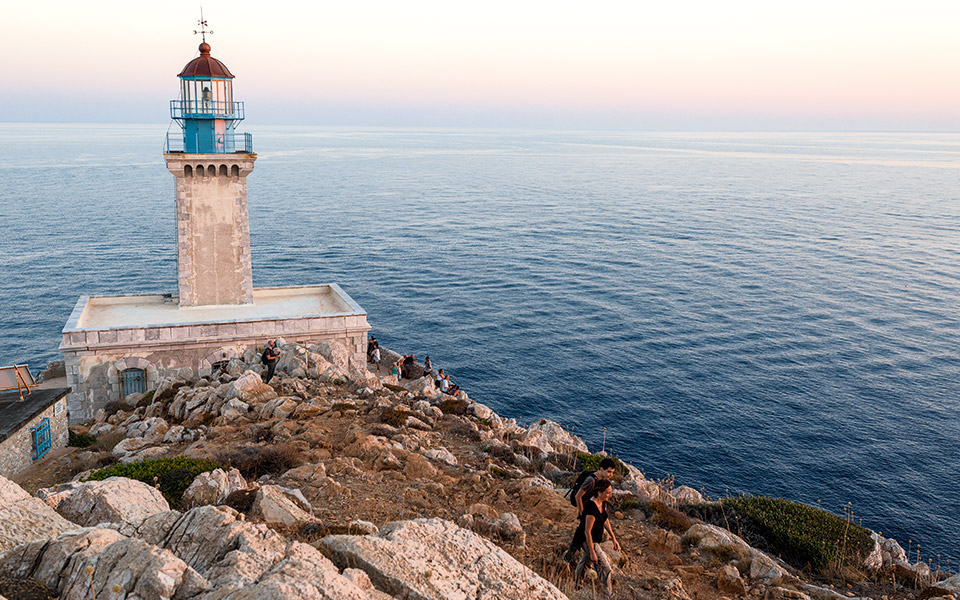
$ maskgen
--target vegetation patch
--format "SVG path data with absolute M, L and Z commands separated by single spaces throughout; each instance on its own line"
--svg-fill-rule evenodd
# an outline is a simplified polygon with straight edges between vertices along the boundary
M 338 411 L 343 413 L 349 410 L 357 410 L 357 406 L 354 404 L 346 402 L 336 402 L 331 408 L 331 410 Z
M 628 471 L 625 465 L 619 459 L 599 454 L 593 454 L 576 452 L 575 457 L 577 458 L 579 470 L 594 471 L 600 469 L 600 462 L 606 458 L 612 458 L 616 464 L 615 475 L 613 476 L 621 478 L 628 475 Z
M 439 406 L 440 410 L 445 414 L 461 415 L 465 415 L 469 406 L 468 402 L 454 398 L 447 398 L 442 400 Z
M 97 438 L 94 436 L 86 434 L 81 434 L 76 432 L 72 429 L 68 429 L 68 446 L 82 448 L 86 448 L 93 445 L 97 442 Z
M 294 467 L 304 463 L 301 452 L 296 445 L 287 443 L 267 446 L 250 446 L 235 452 L 221 454 L 218 458 L 221 462 L 229 466 L 237 468 L 246 479 L 253 480 L 267 474 L 281 474 Z
M 723 506 L 750 519 L 767 542 L 771 551 L 779 555 L 787 562 L 798 568 L 809 566 L 823 573 L 828 568 L 860 565 L 874 545 L 870 532 L 852 521 L 814 507 L 780 498 L 747 495 L 734 498 L 727 498 L 722 501 Z
M 243 489 L 232 492 L 224 499 L 223 504 L 231 507 L 241 513 L 246 513 L 251 509 L 255 500 L 257 490 L 253 489 Z
M 689 517 L 681 512 L 668 506 L 662 502 L 657 500 L 653 500 L 648 505 L 648 509 L 651 514 L 651 521 L 656 525 L 680 533 L 684 533 L 691 527 L 692 523 Z
M 156 459 L 127 464 L 117 464 L 94 472 L 86 480 L 103 480 L 109 477 L 117 476 L 137 480 L 148 484 L 157 487 L 171 506 L 178 507 L 183 493 L 198 474 L 223 467 L 218 463 L 206 460 L 182 457 Z
M 406 411 L 401 408 L 388 408 L 382 411 L 379 418 L 381 423 L 385 423 L 398 428 L 403 427 L 405 424 L 408 416 Z

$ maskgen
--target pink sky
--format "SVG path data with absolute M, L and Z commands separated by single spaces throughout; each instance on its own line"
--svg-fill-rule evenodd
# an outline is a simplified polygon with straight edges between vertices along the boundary
M 606 127 L 644 129 L 801 129 L 960 130 L 960 38 L 950 27 L 960 21 L 960 2 L 807 2 L 788 9 L 769 2 L 640 2 L 496 1 L 473 5 L 437 1 L 373 2 L 291 9 L 263 2 L 213 0 L 204 5 L 214 54 L 234 71 L 236 97 L 247 102 L 248 118 L 260 123 L 390 125 Z M 7 57 L 0 66 L 5 89 L 0 98 L 0 121 L 99 121 L 164 122 L 167 101 L 177 95 L 176 72 L 196 54 L 197 4 L 179 1 L 156 6 L 109 0 L 90 4 L 58 1 L 6 8 L 0 31 L 0 51 Z

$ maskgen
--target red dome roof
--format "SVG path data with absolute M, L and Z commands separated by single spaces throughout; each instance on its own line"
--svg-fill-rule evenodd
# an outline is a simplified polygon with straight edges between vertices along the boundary
M 210 45 L 204 42 L 198 47 L 201 55 L 188 63 L 178 75 L 178 77 L 208 77 L 235 78 L 224 64 L 210 55 Z

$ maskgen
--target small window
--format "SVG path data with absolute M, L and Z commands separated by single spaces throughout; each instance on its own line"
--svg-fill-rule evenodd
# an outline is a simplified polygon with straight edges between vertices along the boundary
M 211 176 L 216 176 L 216 166 L 212 165 L 208 165 L 208 175 Z
M 227 166 L 225 165 L 220 165 L 219 168 L 219 175 L 225 177 L 228 175 Z
M 121 385 L 121 399 L 126 397 L 131 394 L 136 393 L 146 393 L 146 372 L 142 369 L 131 368 L 125 370 L 120 373 Z
M 231 168 L 231 174 L 234 176 L 239 176 L 240 173 L 238 165 L 233 165 Z
M 203 165 L 198 165 L 195 172 L 198 177 L 203 177 L 205 174 L 205 169 Z
M 190 165 L 186 165 L 184 168 L 184 175 L 187 177 L 192 177 L 193 173 L 193 169 Z

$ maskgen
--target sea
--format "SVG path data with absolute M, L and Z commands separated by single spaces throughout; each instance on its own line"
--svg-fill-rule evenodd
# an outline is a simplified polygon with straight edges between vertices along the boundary
M 960 134 L 914 133 L 691 133 L 288 127 L 249 127 L 259 159 L 247 182 L 255 286 L 337 283 L 363 307 L 381 344 L 443 368 L 475 399 L 526 425 L 540 417 L 558 421 L 590 444 L 637 466 L 653 479 L 673 479 L 713 497 L 744 493 L 779 496 L 825 508 L 895 538 L 916 557 L 956 572 L 960 526 Z M 28 363 L 35 371 L 58 356 L 59 334 L 79 295 L 176 292 L 174 181 L 162 159 L 165 125 L 0 124 L 0 332 L 7 363 Z

